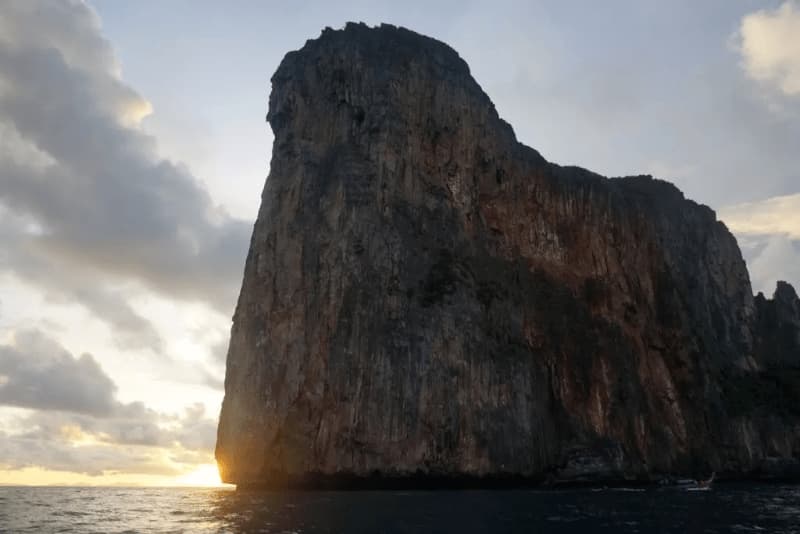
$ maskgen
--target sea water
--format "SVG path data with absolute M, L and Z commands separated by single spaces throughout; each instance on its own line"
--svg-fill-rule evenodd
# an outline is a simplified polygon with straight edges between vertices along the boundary
M 0 532 L 93 532 L 116 533 L 150 532 L 359 533 L 476 532 L 499 533 L 623 533 L 627 532 L 704 533 L 800 533 L 800 486 L 723 484 L 708 491 L 689 491 L 680 488 L 462 491 L 253 492 L 197 488 L 0 487 Z

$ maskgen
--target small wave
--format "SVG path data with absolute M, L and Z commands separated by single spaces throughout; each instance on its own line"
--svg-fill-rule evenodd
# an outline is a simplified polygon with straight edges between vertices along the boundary
M 735 531 L 752 532 L 758 532 L 765 531 L 766 529 L 757 525 L 751 525 L 733 524 L 730 528 Z
M 550 516 L 546 517 L 546 521 L 559 522 L 563 522 L 567 523 L 579 521 L 582 518 L 573 516 L 572 517 L 562 516 L 554 515 L 556 516 Z
M 81 517 L 89 515 L 91 515 L 87 512 L 72 510 L 64 510 L 56 513 L 59 515 L 63 515 L 73 517 Z

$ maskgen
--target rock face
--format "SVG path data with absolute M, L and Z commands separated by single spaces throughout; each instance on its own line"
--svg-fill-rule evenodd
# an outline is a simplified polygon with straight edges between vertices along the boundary
M 456 52 L 444 44 L 401 28 L 350 24 L 342 31 L 329 31 L 286 56 L 274 76 L 267 118 L 275 134 L 271 167 L 253 234 L 232 330 L 216 455 L 224 481 L 247 486 L 322 486 L 374 481 L 529 481 L 654 479 L 669 474 L 699 475 L 714 470 L 728 476 L 788 476 L 796 472 L 800 453 L 800 301 L 789 284 L 780 284 L 773 300 L 753 296 L 746 267 L 736 241 L 710 208 L 689 201 L 671 184 L 645 176 L 609 179 L 580 168 L 557 166 L 518 142 Z

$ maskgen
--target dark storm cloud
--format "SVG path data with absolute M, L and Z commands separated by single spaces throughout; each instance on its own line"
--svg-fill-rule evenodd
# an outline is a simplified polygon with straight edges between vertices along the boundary
M 135 282 L 169 297 L 204 302 L 225 313 L 230 313 L 240 277 L 251 224 L 232 218 L 213 203 L 205 189 L 186 168 L 158 156 L 154 140 L 137 129 L 137 123 L 149 110 L 149 104 L 121 81 L 111 48 L 99 33 L 99 26 L 92 12 L 81 3 L 13 2 L 6 4 L 0 26 L 0 124 L 5 134 L 0 141 L 0 202 L 13 216 L 26 222 L 25 228 L 0 233 L 5 254 L 0 259 L 0 266 L 22 278 L 82 304 L 111 325 L 157 349 L 159 343 L 151 326 L 126 304 L 114 286 Z

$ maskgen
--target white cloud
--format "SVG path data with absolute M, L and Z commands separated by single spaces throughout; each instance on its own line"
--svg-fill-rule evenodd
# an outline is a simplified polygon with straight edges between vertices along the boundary
M 739 31 L 739 47 L 745 72 L 753 79 L 769 85 L 790 96 L 800 96 L 800 5 L 792 0 L 788 0 L 775 10 L 762 10 L 746 15 L 742 19 Z
M 0 270 L 7 270 L 64 300 L 76 301 L 125 334 L 148 331 L 146 344 L 158 350 L 160 344 L 144 320 L 124 304 L 132 285 L 180 300 L 205 302 L 226 315 L 231 311 L 241 275 L 251 224 L 232 217 L 216 205 L 200 181 L 183 166 L 158 156 L 156 140 L 142 132 L 137 123 L 150 111 L 150 104 L 122 80 L 112 47 L 102 36 L 96 15 L 84 3 L 32 1 L 4 4 L 0 30 L 0 128 L 0 147 L 0 206 L 1 242 Z M 125 313 L 108 313 L 117 308 Z
M 719 209 L 718 216 L 738 238 L 743 253 L 748 264 L 753 289 L 771 295 L 774 290 L 776 281 L 783 280 L 795 285 L 800 284 L 800 193 L 770 198 L 762 201 L 740 204 Z
M 38 331 L 17 332 L 10 344 L 0 346 L 0 404 L 24 409 L 21 417 L 16 418 L 15 424 L 0 425 L 0 468 L 20 469 L 30 467 L 79 472 L 94 475 L 116 472 L 173 475 L 186 471 L 189 464 L 209 462 L 216 438 L 216 421 L 208 416 L 202 403 L 189 405 L 182 415 L 171 415 L 152 410 L 140 402 L 123 403 L 116 399 L 116 385 L 91 355 L 85 354 L 77 358 L 65 350 L 59 343 Z
M 723 208 L 718 211 L 718 215 L 732 231 L 737 234 L 755 235 L 780 234 L 792 239 L 800 239 L 800 193 L 796 194 L 775 197 L 760 201 L 740 204 Z
M 790 239 L 784 235 L 771 235 L 763 238 L 764 246 L 748 261 L 751 274 L 751 280 L 754 291 L 763 293 L 768 296 L 772 296 L 776 286 L 777 281 L 786 281 L 795 286 L 800 282 L 800 241 Z

